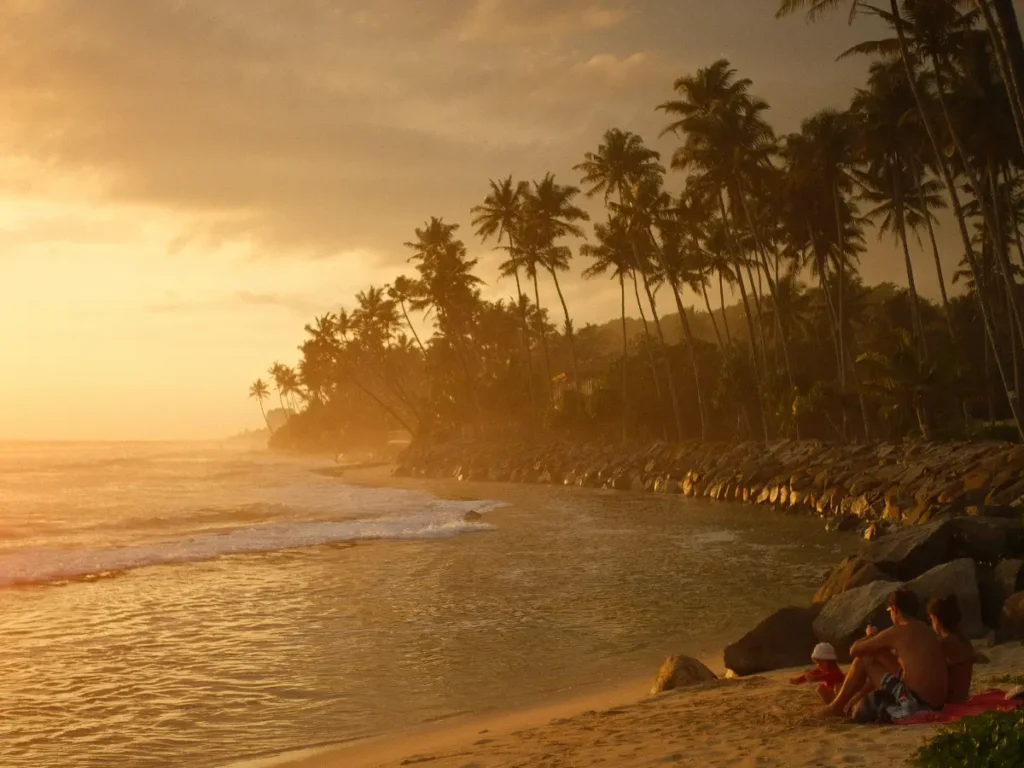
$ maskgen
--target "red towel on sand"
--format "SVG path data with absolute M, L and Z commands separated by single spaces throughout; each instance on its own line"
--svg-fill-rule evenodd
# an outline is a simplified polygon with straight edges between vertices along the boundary
M 940 711 L 921 711 L 911 717 L 893 722 L 897 725 L 912 725 L 957 722 L 966 717 L 978 715 L 991 711 L 1010 711 L 1024 705 L 1024 701 L 1006 699 L 1006 692 L 994 690 L 971 696 L 966 703 L 949 703 Z

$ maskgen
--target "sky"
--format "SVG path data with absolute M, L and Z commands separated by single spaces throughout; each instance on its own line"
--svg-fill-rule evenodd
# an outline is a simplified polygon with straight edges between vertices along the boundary
M 403 244 L 430 215 L 459 223 L 490 298 L 510 297 L 514 286 L 495 280 L 496 255 L 471 234 L 469 209 L 483 198 L 490 178 L 538 178 L 552 171 L 561 183 L 580 183 L 573 168 L 611 126 L 634 131 L 668 155 L 673 137 L 658 138 L 667 120 L 654 107 L 672 96 L 672 81 L 724 56 L 772 106 L 770 118 L 778 132 L 796 131 L 802 119 L 825 107 L 844 108 L 866 72 L 866 61 L 834 61 L 839 51 L 878 33 L 868 20 L 849 27 L 843 11 L 811 27 L 801 17 L 775 20 L 776 0 L 67 0 L 0 0 L 0 365 L 0 439 L 213 439 L 262 424 L 247 387 L 275 361 L 294 364 L 304 324 L 316 314 L 352 305 L 355 292 L 412 272 Z M 617 287 L 581 281 L 578 268 L 566 281 L 568 303 L 577 323 L 606 321 L 617 313 Z M 866 281 L 905 281 L 902 262 L 890 243 L 874 244 L 861 264 Z M 922 293 L 938 295 L 933 272 L 923 267 L 918 278 Z M 941 233 L 949 265 L 957 261 L 950 233 Z

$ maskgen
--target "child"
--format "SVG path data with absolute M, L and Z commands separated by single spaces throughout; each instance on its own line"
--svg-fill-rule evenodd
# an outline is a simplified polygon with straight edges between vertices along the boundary
M 845 674 L 838 665 L 836 651 L 830 643 L 820 643 L 814 648 L 811 658 L 815 664 L 814 668 L 791 680 L 791 684 L 803 684 L 811 682 L 819 683 L 816 689 L 819 698 L 827 705 L 831 704 L 835 698 L 837 692 L 844 682 Z
M 941 639 L 946 658 L 949 677 L 948 700 L 952 702 L 964 702 L 969 697 L 973 674 L 974 652 L 973 646 L 960 632 L 961 613 L 956 596 L 952 595 L 933 599 L 928 603 L 927 612 L 933 628 Z

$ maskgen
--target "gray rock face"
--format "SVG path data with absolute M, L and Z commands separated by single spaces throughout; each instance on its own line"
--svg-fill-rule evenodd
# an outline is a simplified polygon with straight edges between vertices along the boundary
M 855 588 L 877 581 L 889 580 L 888 575 L 859 555 L 855 555 L 846 558 L 833 568 L 826 580 L 814 597 L 814 603 L 824 603 L 834 596 Z
M 867 585 L 852 589 L 834 597 L 826 603 L 813 623 L 814 634 L 819 640 L 832 643 L 840 654 L 846 654 L 853 641 L 863 636 L 866 625 L 872 623 L 879 627 L 888 625 L 885 608 L 890 594 L 904 585 L 900 582 L 886 581 L 877 581 Z
M 961 631 L 967 637 L 973 639 L 984 637 L 986 633 L 982 620 L 981 605 L 974 561 L 964 558 L 940 565 L 905 585 L 918 596 L 922 604 L 922 614 L 920 618 L 924 619 L 924 606 L 931 598 L 942 597 L 952 594 L 956 595 L 962 616 Z
M 663 664 L 658 673 L 651 690 L 652 695 L 679 688 L 695 685 L 707 681 L 716 680 L 717 676 L 702 663 L 690 657 L 684 656 L 670 656 Z
M 1013 594 L 1024 590 L 1024 560 L 1018 559 L 1001 561 L 995 568 L 993 574 L 993 580 L 997 587 L 1002 591 L 1004 600 Z
M 979 569 L 979 589 L 981 598 L 983 622 L 990 628 L 997 629 L 1001 626 L 1003 605 L 1010 596 L 1024 589 L 1024 560 L 1012 559 L 999 562 L 992 570 Z
M 1024 640 L 1024 590 L 1009 597 L 1003 605 L 1002 614 L 1002 634 L 1008 639 L 1015 639 Z
M 953 521 L 944 520 L 922 525 L 903 529 L 870 543 L 863 553 L 863 558 L 894 578 L 905 581 L 915 578 L 946 560 L 953 532 Z
M 726 648 L 724 652 L 725 667 L 741 676 L 810 664 L 810 656 L 817 642 L 812 623 L 822 609 L 819 605 L 808 608 L 783 608 L 763 621 L 739 640 Z
M 1024 537 L 1024 527 L 1019 519 L 1008 519 L 993 517 L 961 517 L 952 522 L 950 557 L 969 557 L 980 563 L 994 564 L 1005 558 L 1021 554 L 1019 548 Z

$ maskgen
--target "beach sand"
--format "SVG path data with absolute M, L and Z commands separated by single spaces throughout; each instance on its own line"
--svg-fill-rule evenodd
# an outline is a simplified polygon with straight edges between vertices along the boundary
M 643 690 L 651 681 L 634 681 L 601 694 L 486 719 L 450 723 L 398 736 L 334 749 L 278 763 L 293 768 L 397 768 L 402 765 L 429 768 L 581 768 L 598 765 L 620 768 L 672 765 L 800 768 L 867 765 L 902 766 L 936 730 L 936 726 L 860 726 L 839 722 L 821 722 L 812 717 L 818 706 L 812 688 L 791 685 L 786 682 L 792 671 L 749 678 L 718 681 L 649 698 Z M 979 691 L 1001 686 L 992 683 L 998 676 L 1024 673 L 1024 645 L 1015 643 L 984 650 L 992 662 L 976 666 L 975 689 Z

